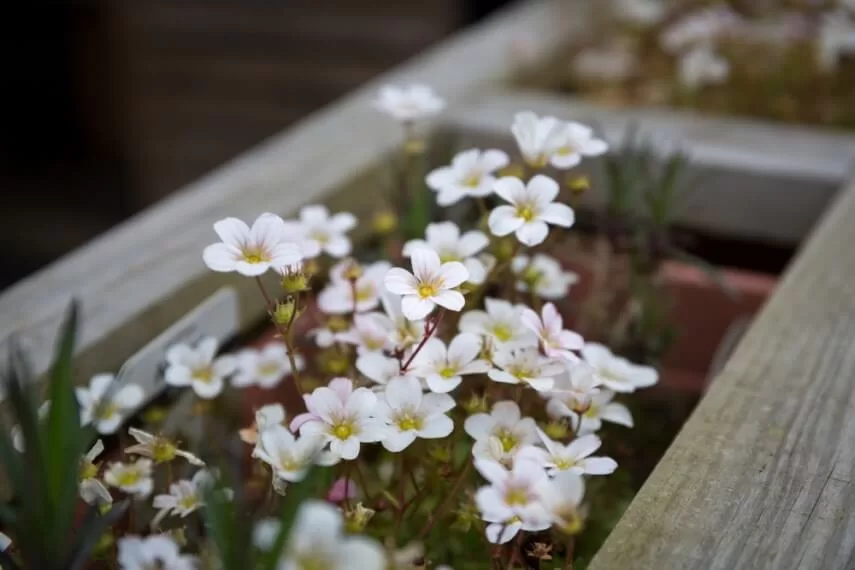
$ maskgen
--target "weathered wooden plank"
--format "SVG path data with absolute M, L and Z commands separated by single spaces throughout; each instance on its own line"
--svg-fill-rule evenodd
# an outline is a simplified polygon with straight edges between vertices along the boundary
M 216 219 L 229 215 L 250 218 L 265 210 L 288 215 L 307 202 L 326 202 L 357 175 L 366 173 L 401 143 L 400 127 L 379 116 L 369 105 L 378 87 L 385 83 L 426 82 L 453 101 L 483 85 L 509 77 L 513 67 L 507 56 L 519 34 L 529 30 L 552 30 L 542 34 L 534 55 L 544 55 L 557 46 L 562 34 L 549 26 L 562 2 L 543 0 L 518 5 L 450 39 L 411 62 L 382 77 L 225 166 L 6 291 L 0 297 L 0 343 L 17 331 L 32 348 L 37 372 L 45 371 L 62 312 L 72 296 L 82 300 L 79 368 L 81 376 L 113 368 L 226 280 L 240 288 L 243 324 L 258 320 L 263 315 L 250 280 L 213 275 L 201 264 L 201 249 L 215 238 L 210 226 Z M 339 197 L 339 204 L 363 214 L 376 204 L 376 181 L 389 173 L 381 171 L 362 179 L 362 191 Z
M 855 136 L 833 131 L 722 117 L 702 117 L 692 113 L 655 108 L 610 109 L 564 96 L 541 92 L 499 89 L 454 110 L 448 119 L 467 134 L 457 141 L 458 145 L 509 145 L 509 126 L 515 113 L 527 109 L 596 125 L 612 143 L 620 143 L 629 125 L 637 125 L 662 149 L 673 149 L 678 143 L 690 151 L 695 169 L 702 182 L 685 203 L 678 220 L 681 224 L 708 232 L 742 238 L 796 245 L 806 236 L 846 178 L 855 155 Z M 605 193 L 593 191 L 585 197 L 589 205 L 602 205 Z M 594 161 L 586 161 L 584 168 L 596 175 L 600 172 Z M 604 183 L 597 177 L 595 187 Z
M 799 568 L 848 569 L 855 567 L 855 388 L 855 301 L 852 284 L 855 279 L 855 226 L 855 183 L 851 183 L 829 211 L 797 257 L 771 299 L 594 560 L 590 570 L 686 568 L 727 569 Z

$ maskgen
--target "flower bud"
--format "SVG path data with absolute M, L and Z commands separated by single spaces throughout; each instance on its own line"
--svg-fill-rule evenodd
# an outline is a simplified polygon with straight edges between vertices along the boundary
M 111 532 L 107 531 L 100 536 L 92 551 L 93 556 L 97 558 L 104 556 L 108 556 L 113 550 L 115 543 L 115 539 Z M 110 507 L 108 504 L 108 511 Z
M 509 165 L 499 170 L 499 175 L 502 177 L 509 176 L 518 178 L 522 179 L 525 175 L 525 167 L 521 164 L 509 164 Z
M 424 153 L 426 149 L 426 144 L 424 140 L 418 137 L 414 137 L 406 140 L 404 147 L 405 153 L 409 156 L 418 156 Z
M 581 195 L 590 189 L 590 179 L 586 176 L 568 176 L 566 183 L 574 195 Z
M 355 534 L 363 532 L 368 523 L 375 515 L 376 511 L 372 509 L 364 507 L 362 503 L 358 502 L 354 507 L 344 509 L 344 515 L 345 529 L 347 533 Z
M 517 247 L 515 239 L 503 238 L 497 241 L 494 253 L 495 253 L 497 259 L 501 261 L 505 261 L 511 258 L 516 250 Z
M 354 281 L 360 278 L 363 274 L 363 269 L 361 265 L 355 260 L 351 259 L 348 262 L 342 274 L 345 280 Z
M 342 316 L 334 315 L 336 316 L 330 316 L 326 323 L 327 328 L 334 333 L 347 331 L 350 327 L 350 323 L 348 319 Z
M 286 294 L 291 294 L 308 290 L 309 288 L 309 276 L 303 271 L 302 267 L 298 267 L 294 268 L 287 268 L 283 273 L 281 282 L 281 286 Z
M 372 220 L 371 225 L 372 231 L 376 234 L 381 235 L 387 235 L 395 232 L 398 226 L 398 218 L 394 211 L 384 209 L 376 212 Z
M 568 506 L 555 514 L 555 521 L 553 524 L 553 528 L 566 535 L 575 535 L 580 533 L 584 527 L 584 520 L 582 515 L 578 510 Z
M 480 396 L 476 394 L 472 394 L 467 400 L 462 403 L 462 406 L 468 414 L 485 413 L 489 410 L 489 407 L 486 395 Z
M 429 457 L 435 460 L 440 463 L 447 463 L 451 461 L 451 451 L 446 445 L 440 444 L 435 444 L 430 446 L 428 451 Z
M 293 297 L 289 296 L 283 301 L 277 302 L 276 307 L 271 316 L 272 319 L 275 324 L 287 326 L 291 324 L 295 318 L 296 308 L 296 303 Z
M 564 440 L 570 436 L 571 432 L 566 422 L 561 420 L 552 420 L 543 426 L 543 430 L 549 438 L 558 441 Z

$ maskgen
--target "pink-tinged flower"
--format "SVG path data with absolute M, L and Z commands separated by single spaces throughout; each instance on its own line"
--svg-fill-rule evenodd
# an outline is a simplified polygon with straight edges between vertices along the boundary
M 487 373 L 492 367 L 490 363 L 478 358 L 481 348 L 481 341 L 477 335 L 466 333 L 457 335 L 447 348 L 441 339 L 432 338 L 426 342 L 421 351 L 416 354 L 409 372 L 420 378 L 424 378 L 429 389 L 435 393 L 446 393 L 451 391 L 461 384 L 463 375 Z
M 327 493 L 326 500 L 333 503 L 339 503 L 349 499 L 355 499 L 358 494 L 357 483 L 352 479 L 341 477 L 334 482 Z
M 547 475 L 542 466 L 534 462 L 520 459 L 514 462 L 512 469 L 508 470 L 500 463 L 484 459 L 475 459 L 475 466 L 481 475 L 489 482 L 489 486 L 482 487 L 476 492 L 475 500 L 483 518 L 488 524 L 486 532 L 489 542 L 503 544 L 512 539 L 520 530 L 531 531 L 540 531 L 549 528 L 552 522 L 552 517 L 542 503 L 541 496 L 549 482 Z
M 343 277 L 341 272 L 353 262 L 346 260 L 337 264 L 330 271 L 331 282 L 318 296 L 318 305 L 321 311 L 328 314 L 345 314 L 354 312 L 354 306 L 359 313 L 376 309 L 380 302 L 380 296 L 383 290 L 383 281 L 391 266 L 388 262 L 381 261 L 365 266 L 361 276 L 353 282 Z M 354 290 L 356 299 L 354 304 Z
M 525 384 L 540 392 L 552 390 L 555 382 L 554 378 L 565 371 L 566 365 L 561 361 L 541 356 L 534 348 L 523 348 L 511 351 L 497 351 L 493 357 L 493 363 L 500 369 L 493 369 L 488 372 L 489 378 L 496 382 L 512 384 Z
M 568 370 L 555 378 L 553 389 L 541 395 L 549 399 L 547 406 L 547 412 L 552 418 L 570 417 L 575 413 L 584 413 L 591 404 L 593 397 L 601 391 L 602 381 L 596 374 L 593 367 L 582 361 L 569 366 Z
M 473 230 L 466 232 L 461 235 L 459 227 L 453 222 L 441 222 L 428 225 L 425 232 L 426 240 L 417 239 L 406 242 L 402 251 L 403 255 L 409 257 L 416 248 L 427 248 L 436 251 L 442 263 L 454 261 L 463 263 L 469 273 L 468 283 L 481 284 L 486 278 L 488 270 L 484 262 L 477 255 L 489 245 L 489 238 L 483 233 L 477 230 Z
M 437 252 L 427 248 L 417 248 L 410 254 L 413 274 L 401 268 L 391 268 L 385 278 L 386 289 L 392 293 L 402 296 L 402 311 L 409 320 L 423 319 L 438 305 L 453 311 L 460 311 L 466 303 L 463 295 L 454 289 L 469 279 L 469 272 L 461 262 L 442 263 Z
M 459 153 L 454 157 L 450 166 L 441 167 L 430 172 L 426 179 L 427 186 L 437 192 L 437 203 L 441 206 L 449 206 L 466 197 L 485 197 L 493 193 L 492 186 L 495 181 L 494 172 L 508 165 L 509 159 L 505 152 L 495 149 L 483 151 L 476 149 L 469 149 Z
M 279 424 L 268 427 L 259 433 L 259 443 L 252 455 L 269 464 L 274 475 L 281 481 L 298 482 L 302 480 L 314 461 L 318 459 L 324 439 L 315 437 L 303 437 L 297 438 L 285 427 Z
M 605 346 L 601 344 L 591 342 L 585 344 L 581 350 L 583 359 L 592 367 L 604 386 L 609 389 L 616 392 L 627 393 L 633 392 L 637 389 L 653 386 L 658 382 L 658 375 L 657 370 L 649 366 L 637 365 L 622 357 L 615 355 Z
M 219 272 L 230 272 L 235 271 L 246 276 L 258 276 L 272 268 L 276 270 L 301 263 L 303 256 L 300 249 L 296 244 L 285 241 L 285 228 L 283 220 L 275 214 L 266 213 L 259 216 L 250 229 L 242 220 L 234 218 L 226 218 L 215 223 L 213 228 L 223 242 L 207 246 L 203 253 L 203 260 L 211 270 Z
M 386 425 L 386 435 L 382 441 L 383 447 L 392 452 L 401 452 L 417 439 L 435 439 L 447 437 L 453 430 L 453 421 L 445 414 L 455 407 L 455 400 L 446 394 L 423 393 L 419 380 L 410 376 L 391 379 L 376 407 L 375 416 Z
M 385 315 L 381 313 L 373 312 L 354 315 L 352 327 L 347 331 L 336 334 L 336 340 L 356 346 L 359 354 L 370 352 L 377 352 L 392 348 L 390 341 L 393 325 Z
M 521 450 L 518 459 L 529 459 L 538 463 L 547 470 L 548 475 L 553 476 L 560 472 L 571 472 L 581 475 L 605 475 L 613 473 L 617 467 L 617 463 L 611 458 L 591 456 L 602 444 L 601 438 L 594 434 L 588 434 L 580 436 L 566 445 L 549 438 L 542 430 L 538 429 L 538 436 L 545 449 L 531 446 Z
M 511 205 L 496 206 L 490 214 L 488 221 L 490 231 L 497 236 L 504 236 L 514 233 L 521 243 L 530 247 L 542 243 L 548 235 L 548 224 L 569 228 L 575 223 L 575 212 L 567 205 L 554 201 L 559 192 L 559 184 L 552 179 L 543 175 L 536 175 L 526 184 L 516 177 L 503 177 L 494 184 L 494 192 Z
M 380 89 L 377 97 L 371 105 L 376 109 L 391 116 L 396 120 L 407 123 L 433 116 L 441 112 L 445 107 L 445 101 L 436 94 L 433 89 L 426 85 L 415 84 L 401 87 L 390 85 L 385 86 Z
M 300 431 L 301 436 L 317 436 L 322 438 L 325 444 L 329 444 L 329 457 L 322 459 L 323 463 L 334 463 L 341 459 L 352 460 L 358 456 L 361 443 L 376 442 L 382 440 L 386 433 L 385 427 L 373 417 L 377 401 L 376 395 L 367 388 L 353 388 L 353 382 L 347 378 L 342 377 L 331 380 L 328 386 L 315 389 L 310 395 L 303 395 L 308 412 L 295 417 L 291 424 L 292 431 Z
M 302 257 L 311 258 L 323 252 L 335 258 L 341 258 L 350 254 L 352 247 L 351 243 L 346 234 L 356 226 L 357 220 L 353 214 L 346 212 L 331 215 L 328 209 L 321 205 L 310 205 L 302 208 L 299 214 L 299 220 L 289 220 L 284 222 L 284 234 L 286 239 L 295 243 L 299 247 Z
M 561 358 L 573 362 L 579 361 L 579 357 L 573 352 L 582 349 L 584 342 L 581 335 L 572 331 L 563 329 L 563 320 L 554 304 L 548 303 L 543 306 L 540 317 L 531 308 L 525 307 L 522 311 L 521 320 L 524 326 L 535 333 L 540 341 L 544 352 L 549 358 Z

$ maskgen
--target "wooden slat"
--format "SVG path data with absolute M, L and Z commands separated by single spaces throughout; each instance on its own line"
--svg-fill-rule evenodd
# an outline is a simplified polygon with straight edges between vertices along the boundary
M 689 151 L 700 183 L 683 205 L 678 217 L 678 223 L 705 232 L 790 246 L 797 245 L 806 236 L 848 176 L 855 154 L 855 136 L 834 131 L 722 117 L 704 117 L 693 113 L 657 108 L 609 109 L 564 96 L 540 92 L 500 88 L 451 111 L 450 120 L 468 133 L 456 141 L 459 146 L 512 145 L 507 131 L 515 113 L 528 109 L 543 115 L 549 114 L 594 125 L 614 144 L 619 144 L 630 126 L 637 126 L 660 148 L 666 151 L 680 145 Z M 594 188 L 585 198 L 591 206 L 602 206 L 606 193 L 596 190 L 605 184 L 595 161 L 587 161 L 583 167 L 595 177 Z
M 265 210 L 291 216 L 304 203 L 334 201 L 339 190 L 339 205 L 364 215 L 378 202 L 375 193 L 390 174 L 378 169 L 373 180 L 367 173 L 401 143 L 400 127 L 374 112 L 370 104 L 378 88 L 385 83 L 427 82 L 453 101 L 486 84 L 506 79 L 513 70 L 507 56 L 521 30 L 552 30 L 554 36 L 544 33 L 534 55 L 543 55 L 558 45 L 564 31 L 549 27 L 562 3 L 551 0 L 542 0 L 518 5 L 449 40 L 411 62 L 382 77 L 225 166 L 62 259 L 0 294 L 0 343 L 17 331 L 33 349 L 36 372 L 46 370 L 61 314 L 72 296 L 82 300 L 82 327 L 77 360 L 81 378 L 102 370 L 115 370 L 119 363 L 224 282 L 237 286 L 241 295 L 243 324 L 255 323 L 264 314 L 250 280 L 212 274 L 201 262 L 201 250 L 215 238 L 210 224 L 227 215 L 250 218 Z M 348 183 L 363 173 L 360 191 Z
M 757 318 L 738 348 L 594 560 L 589 570 L 628 568 L 635 570 L 800 568 L 830 570 L 855 568 L 855 356 L 855 224 L 855 183 L 850 183 L 788 270 L 772 299 Z

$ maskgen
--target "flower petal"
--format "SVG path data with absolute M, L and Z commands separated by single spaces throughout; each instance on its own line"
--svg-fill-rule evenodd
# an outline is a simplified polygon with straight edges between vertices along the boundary
M 405 317 L 411 321 L 420 320 L 427 316 L 434 308 L 435 304 L 432 299 L 421 299 L 413 295 L 407 295 L 402 298 L 401 309 Z M 450 291 L 443 293 L 454 293 Z M 462 298 L 462 295 L 458 294 Z
M 214 230 L 223 243 L 227 245 L 233 246 L 238 249 L 247 242 L 250 236 L 250 229 L 244 221 L 233 217 L 228 217 L 213 224 Z
M 596 475 L 607 475 L 613 473 L 617 467 L 617 463 L 614 459 L 607 457 L 588 457 L 583 464 L 585 474 Z
M 507 176 L 501 178 L 494 183 L 493 188 L 494 192 L 503 199 L 511 204 L 515 204 L 522 201 L 526 198 L 526 187 L 520 179 L 512 176 Z
M 556 202 L 553 202 L 543 207 L 539 213 L 539 218 L 547 223 L 567 228 L 571 227 L 575 221 L 575 214 L 573 209 L 568 205 Z
M 418 281 L 411 273 L 401 268 L 393 268 L 389 270 L 384 278 L 384 284 L 387 290 L 398 295 L 411 295 L 417 292 Z
M 443 438 L 452 433 L 454 426 L 452 419 L 445 415 L 434 415 L 427 418 L 418 433 L 420 438 L 431 439 Z
M 530 247 L 538 245 L 544 241 L 548 235 L 548 227 L 543 221 L 530 221 L 532 222 L 525 223 L 516 230 L 516 237 L 521 243 Z
M 422 396 L 421 386 L 419 382 L 416 378 L 409 376 L 392 378 L 387 385 L 385 391 L 385 400 L 392 409 L 410 408 L 409 407 L 417 408 L 421 402 Z
M 444 290 L 430 298 L 431 304 L 436 304 L 453 311 L 459 311 L 465 306 L 465 298 L 460 292 L 451 290 Z M 423 318 L 427 313 L 414 318 L 417 319 Z M 414 297 L 406 297 L 404 301 Z M 408 315 L 407 316 L 412 320 L 414 319 Z
M 437 276 L 441 266 L 441 262 L 437 253 L 429 248 L 421 248 L 413 251 L 410 257 L 414 276 L 419 282 L 432 281 Z
M 221 243 L 217 243 L 207 246 L 203 251 L 203 260 L 206 266 L 213 271 L 220 272 L 228 272 L 235 271 L 237 262 L 241 255 L 240 251 L 234 246 Z
M 477 357 L 481 349 L 481 338 L 471 333 L 461 333 L 453 338 L 448 348 L 447 360 L 455 365 L 459 368 L 472 361 Z
M 526 187 L 526 193 L 528 197 L 535 198 L 537 204 L 544 205 L 554 201 L 558 195 L 560 188 L 557 182 L 553 179 L 541 174 L 537 174 L 528 183 Z
M 493 209 L 490 214 L 488 220 L 488 226 L 492 234 L 500 237 L 508 235 L 512 233 L 522 226 L 525 222 L 522 218 L 518 216 L 515 208 L 507 205 L 502 205 Z
M 459 262 L 454 261 L 442 264 L 438 270 L 438 276 L 441 280 L 443 289 L 448 289 L 456 287 L 469 279 L 469 273 L 465 266 Z

